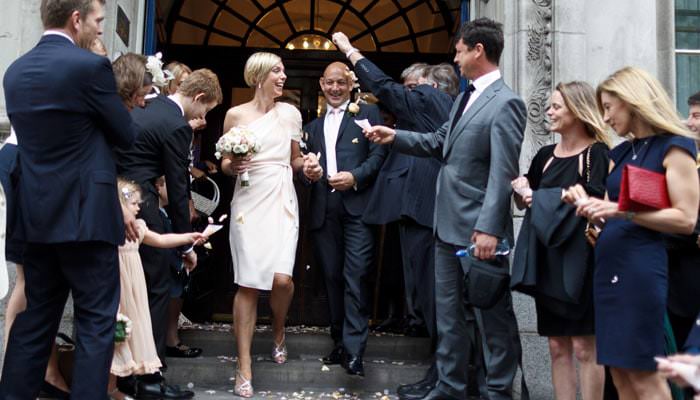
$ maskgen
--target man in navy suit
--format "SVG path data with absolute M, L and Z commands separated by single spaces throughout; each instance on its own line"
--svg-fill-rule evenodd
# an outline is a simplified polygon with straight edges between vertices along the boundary
M 118 96 L 110 61 L 77 46 L 89 45 L 101 32 L 104 0 L 42 0 L 41 17 L 46 31 L 37 46 L 12 64 L 6 72 L 3 82 L 9 119 L 17 133 L 19 154 L 19 169 L 16 174 L 17 225 L 14 233 L 26 241 L 25 266 L 27 309 L 17 316 L 10 334 L 0 388 L 0 399 L 32 399 L 37 397 L 68 294 L 72 292 L 77 339 L 71 397 L 77 399 L 102 399 L 107 397 L 107 381 L 113 352 L 115 319 L 119 300 L 119 273 L 117 247 L 125 240 L 125 226 L 116 188 L 116 171 L 112 151 L 116 146 L 129 147 L 134 140 L 135 132 L 131 118 Z
M 320 169 L 313 168 L 310 162 L 304 169 L 305 177 L 313 182 L 311 191 L 310 226 L 316 259 L 323 269 L 330 309 L 331 325 L 331 335 L 335 344 L 334 350 L 323 361 L 328 364 L 342 363 L 350 374 L 364 376 L 362 359 L 368 335 L 368 321 L 369 317 L 367 281 L 374 251 L 374 238 L 373 229 L 361 220 L 373 182 L 385 156 L 385 150 L 365 139 L 360 128 L 353 120 L 368 119 L 371 125 L 381 122 L 377 106 L 362 105 L 354 118 L 348 108 L 353 83 L 346 65 L 336 61 L 326 68 L 320 80 L 320 85 L 327 103 L 326 114 L 308 124 L 304 130 L 308 135 L 308 148 L 311 153 L 320 155 Z M 321 167 L 324 177 L 320 176 Z
M 392 149 L 378 175 L 364 218 L 365 223 L 382 224 L 399 221 L 399 233 L 404 273 L 404 284 L 408 308 L 422 318 L 431 337 L 433 352 L 437 341 L 435 317 L 433 216 L 434 212 L 436 182 L 441 163 L 436 158 L 416 157 Z M 425 133 L 436 131 L 449 117 L 449 112 L 453 104 L 453 97 L 437 88 L 437 83 L 429 79 L 430 66 L 413 64 L 402 73 L 403 84 L 396 82 L 353 47 L 345 34 L 336 31 L 333 35 L 333 41 L 354 65 L 360 84 L 369 89 L 396 117 L 396 128 Z M 400 387 L 397 392 L 403 398 L 422 398 L 437 384 L 437 371 L 434 365 L 428 371 L 424 379 L 414 384 Z M 459 80 L 453 71 L 454 81 Z

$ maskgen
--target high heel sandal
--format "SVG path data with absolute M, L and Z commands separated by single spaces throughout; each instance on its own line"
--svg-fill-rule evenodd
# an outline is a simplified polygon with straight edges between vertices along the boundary
M 279 364 L 283 364 L 287 361 L 288 353 L 285 342 L 285 336 L 282 341 L 279 345 L 273 342 L 272 358 L 275 363 Z
M 246 379 L 238 369 L 236 372 L 236 383 L 234 389 L 234 394 L 240 397 L 246 398 L 250 398 L 254 396 L 254 391 L 250 380 Z M 240 379 L 240 384 L 238 383 Z

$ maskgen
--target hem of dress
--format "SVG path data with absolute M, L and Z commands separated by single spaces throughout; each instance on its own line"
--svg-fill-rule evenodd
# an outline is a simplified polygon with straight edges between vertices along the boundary
M 262 290 L 271 291 L 274 283 L 270 283 L 269 287 L 258 287 L 238 282 L 237 280 L 234 280 L 234 283 L 239 286 L 251 289 Z M 274 279 L 274 274 L 280 274 L 285 275 L 291 277 L 293 277 L 293 273 L 279 272 L 278 271 L 273 273 L 273 281 Z
M 127 366 L 119 367 L 111 366 L 110 373 L 116 376 L 121 377 L 127 377 L 133 375 L 143 375 L 152 374 L 158 372 L 162 366 L 160 359 L 155 361 L 147 362 L 143 362 L 139 364 L 133 361 Z

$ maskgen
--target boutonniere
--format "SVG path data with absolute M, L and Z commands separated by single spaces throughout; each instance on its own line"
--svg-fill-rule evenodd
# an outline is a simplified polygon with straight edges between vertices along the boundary
M 354 138 L 353 138 L 351 142 L 354 144 L 358 144 L 359 143 L 359 139 L 356 137 Z

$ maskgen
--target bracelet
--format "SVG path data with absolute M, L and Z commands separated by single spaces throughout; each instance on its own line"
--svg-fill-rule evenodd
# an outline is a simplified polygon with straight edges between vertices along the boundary
M 360 52 L 359 51 L 358 49 L 353 47 L 345 53 L 346 58 L 350 58 L 351 55 L 356 52 Z
M 194 252 L 194 247 L 189 247 L 189 248 L 183 251 L 182 252 L 183 255 L 186 255 L 192 252 L 193 250 Z
M 628 221 L 632 221 L 632 220 L 636 214 L 635 212 L 631 211 L 626 211 L 625 214 L 625 220 Z

